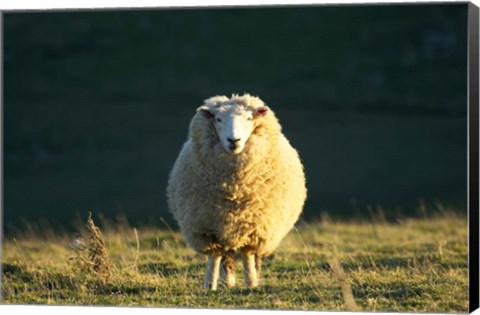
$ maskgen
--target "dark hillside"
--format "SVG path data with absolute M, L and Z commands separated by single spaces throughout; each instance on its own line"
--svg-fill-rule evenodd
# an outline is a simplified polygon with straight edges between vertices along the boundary
M 84 217 L 89 210 L 112 218 L 123 212 L 131 221 L 140 223 L 163 217 L 171 223 L 171 217 L 166 210 L 165 189 L 168 172 L 186 136 L 189 119 L 204 99 L 212 95 L 249 92 L 262 97 L 276 112 L 287 135 L 304 160 L 310 190 L 304 218 L 318 217 L 321 211 L 328 211 L 331 216 L 368 215 L 367 205 L 380 204 L 393 213 L 413 214 L 420 199 L 464 206 L 466 201 L 467 161 L 467 120 L 467 4 L 440 4 L 436 5 L 352 6 L 330 6 L 274 8 L 14 13 L 4 14 L 3 51 L 4 102 L 3 111 L 4 223 L 8 226 L 44 218 L 54 223 L 69 224 L 78 213 Z

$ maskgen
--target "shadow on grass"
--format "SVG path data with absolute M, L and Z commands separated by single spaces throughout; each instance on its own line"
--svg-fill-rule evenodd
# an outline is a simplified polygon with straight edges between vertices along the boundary
M 184 266 L 180 266 L 176 264 L 169 262 L 156 262 L 154 263 L 150 263 L 140 264 L 138 267 L 138 272 L 145 274 L 158 274 L 167 277 L 176 276 L 180 274 L 184 274 L 188 270 L 201 271 L 205 268 L 205 264 L 191 264 L 186 267 Z
M 377 286 L 373 286 L 370 284 L 359 285 L 355 285 L 352 287 L 354 295 L 357 299 L 370 298 L 383 297 L 389 299 L 393 299 L 398 301 L 409 298 L 423 296 L 421 295 L 427 291 L 425 289 L 411 284 L 412 283 L 404 284 L 394 284 L 390 283 L 381 287 Z
M 320 302 L 320 298 L 313 293 L 310 285 L 301 285 L 293 287 L 293 288 L 289 285 L 279 285 L 261 284 L 255 288 L 250 288 L 242 287 L 243 284 L 239 283 L 239 287 L 229 288 L 228 293 L 234 296 L 241 296 L 245 298 L 253 297 L 251 298 L 255 299 L 261 296 L 268 298 L 274 296 L 280 298 L 288 299 L 293 301 L 299 299 L 303 302 L 316 303 Z M 223 287 L 222 290 L 228 290 Z
M 74 277 L 57 272 L 46 272 L 43 270 L 35 270 L 31 271 L 21 265 L 7 263 L 2 264 L 4 279 L 10 279 L 10 282 L 29 285 L 49 290 L 74 290 L 78 288 L 78 284 Z
M 366 257 L 361 258 L 354 261 L 341 263 L 343 268 L 348 271 L 354 271 L 360 268 L 364 270 L 383 268 L 386 269 L 394 269 L 398 267 L 404 268 L 409 267 L 415 268 L 421 266 L 435 265 L 436 266 L 447 269 L 468 268 L 468 262 L 462 262 L 440 261 L 439 259 L 435 259 L 427 255 L 421 255 L 423 256 L 408 257 L 374 258 L 370 259 Z M 332 271 L 328 262 L 322 262 L 316 265 L 321 270 Z M 293 271 L 297 268 L 293 266 L 283 266 L 281 270 L 277 271 Z
M 155 292 L 158 288 L 157 286 L 149 285 L 144 284 L 140 285 L 133 283 L 128 283 L 114 284 L 108 283 L 106 284 L 98 283 L 94 290 L 96 293 L 103 294 L 116 294 L 137 295 L 143 293 L 150 293 Z
M 3 265 L 3 271 L 4 279 L 8 278 L 10 281 L 19 284 L 18 288 L 14 285 L 10 294 L 15 294 L 24 291 L 24 285 L 30 286 L 30 290 L 34 289 L 38 297 L 48 298 L 48 294 L 55 291 L 55 296 L 62 299 L 71 296 L 69 292 L 78 292 L 83 283 L 88 289 L 97 294 L 128 294 L 126 295 L 139 294 L 145 292 L 155 292 L 157 286 L 147 285 L 139 285 L 135 283 L 131 283 L 127 282 L 118 284 L 116 283 L 104 283 L 99 279 L 91 279 L 87 281 L 82 281 L 77 277 L 65 275 L 58 272 L 45 272 L 41 270 L 29 271 L 23 266 L 7 263 Z
M 27 271 L 21 266 L 13 264 L 7 263 L 3 263 L 2 266 L 3 272 L 3 276 L 5 277 L 9 277 L 17 279 L 20 281 L 25 282 L 29 282 L 33 280 L 33 277 L 31 273 Z
M 428 300 L 425 299 L 425 295 L 429 296 L 433 292 L 427 287 L 421 287 L 421 284 L 415 285 L 411 283 L 403 284 L 398 283 L 396 284 L 389 283 L 384 285 L 374 285 L 370 284 L 354 285 L 352 287 L 354 298 L 366 307 L 365 301 L 374 301 L 383 300 L 383 303 L 392 303 L 397 305 L 397 307 L 405 308 L 412 307 L 424 307 Z

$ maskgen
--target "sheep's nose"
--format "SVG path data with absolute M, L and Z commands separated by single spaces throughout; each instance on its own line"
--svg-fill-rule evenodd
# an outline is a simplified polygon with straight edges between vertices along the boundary
M 240 139 L 236 138 L 231 138 L 227 137 L 227 141 L 229 142 L 229 146 L 230 150 L 235 150 L 237 147 L 239 143 Z
M 227 137 L 228 142 L 230 142 L 230 144 L 235 144 L 241 140 L 238 138 L 231 138 Z

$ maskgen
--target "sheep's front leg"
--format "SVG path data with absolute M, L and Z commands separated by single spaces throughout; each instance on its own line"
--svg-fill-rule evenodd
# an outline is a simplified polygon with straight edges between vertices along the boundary
M 217 288 L 220 270 L 220 264 L 222 256 L 220 255 L 218 256 L 209 256 L 209 259 L 208 266 L 203 287 L 207 289 L 216 290 Z
M 246 286 L 251 287 L 257 287 L 258 285 L 258 281 L 256 268 L 255 259 L 255 254 L 247 252 L 242 254 L 243 270 L 244 274 L 244 278 Z
M 225 285 L 229 288 L 235 286 L 235 252 L 233 250 L 227 251 L 223 257 L 222 264 L 222 276 L 224 277 Z

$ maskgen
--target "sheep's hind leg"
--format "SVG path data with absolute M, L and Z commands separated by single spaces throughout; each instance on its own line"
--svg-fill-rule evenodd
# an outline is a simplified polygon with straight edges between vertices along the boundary
M 203 282 L 203 287 L 207 289 L 216 290 L 217 288 L 220 270 L 220 264 L 222 256 L 220 255 L 218 256 L 209 256 L 209 261 L 204 283 Z
M 258 282 L 257 273 L 255 265 L 255 254 L 246 252 L 247 253 L 242 253 L 243 270 L 244 274 L 244 278 L 246 286 L 251 287 L 256 287 L 258 286 Z
M 222 265 L 221 272 L 225 282 L 226 287 L 229 288 L 235 286 L 235 253 L 233 250 L 229 250 L 231 251 L 226 252 L 222 259 Z
M 262 257 L 256 254 L 255 257 L 255 267 L 257 275 L 257 279 L 259 280 L 261 276 Z

